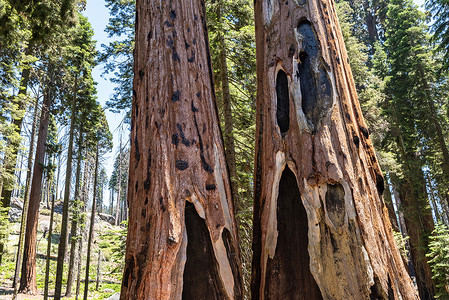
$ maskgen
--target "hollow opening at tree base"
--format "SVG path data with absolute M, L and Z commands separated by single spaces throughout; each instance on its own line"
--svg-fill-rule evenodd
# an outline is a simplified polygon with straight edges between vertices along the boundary
M 218 264 L 215 258 L 214 252 L 208 229 L 204 220 L 197 213 L 193 204 L 186 201 L 185 216 L 185 224 L 187 232 L 187 255 L 183 276 L 183 286 L 182 299 L 186 300 L 209 299 L 226 299 L 225 293 L 221 279 L 219 275 Z
M 323 299 L 318 286 L 310 271 L 310 260 L 308 250 L 308 224 L 306 211 L 302 203 L 300 194 L 295 175 L 287 166 L 282 175 L 279 185 L 279 192 L 277 202 L 277 225 L 278 235 L 275 255 L 273 259 L 268 258 L 264 292 L 265 299 L 283 299 L 308 300 Z

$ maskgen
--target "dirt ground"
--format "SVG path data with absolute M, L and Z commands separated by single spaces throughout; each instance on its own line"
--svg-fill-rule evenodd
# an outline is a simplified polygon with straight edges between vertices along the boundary
M 4 286 L 0 287 L 0 300 L 12 300 L 13 294 L 13 289 L 9 287 L 5 287 Z M 43 294 L 40 294 L 35 296 L 23 294 L 18 294 L 16 299 L 19 300 L 26 300 L 39 299 L 43 299 Z M 53 298 L 51 294 L 49 297 L 49 298 Z

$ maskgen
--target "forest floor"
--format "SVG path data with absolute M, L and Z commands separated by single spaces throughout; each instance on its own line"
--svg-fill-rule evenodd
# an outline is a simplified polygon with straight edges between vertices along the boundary
M 89 273 L 89 295 L 88 299 L 106 299 L 120 290 L 124 264 L 123 259 L 126 234 L 126 228 L 121 226 L 114 226 L 96 216 L 94 235 L 92 245 Z M 13 292 L 12 284 L 15 266 L 17 246 L 19 237 L 20 223 L 11 223 L 9 236 L 2 262 L 0 266 L 0 300 L 11 300 Z M 17 299 L 23 300 L 28 299 L 43 299 L 47 242 L 48 240 L 43 234 L 48 232 L 50 211 L 46 209 L 41 209 L 40 212 L 38 225 L 37 258 L 37 286 L 39 291 L 39 295 L 35 296 L 20 294 Z M 87 246 L 90 212 L 84 216 L 86 225 L 83 231 L 82 243 L 82 251 L 80 275 L 80 285 L 79 300 L 84 294 L 85 267 L 87 256 Z M 59 234 L 52 234 L 51 244 L 49 290 L 50 299 L 53 293 L 56 274 L 57 254 L 59 242 Z M 53 232 L 60 232 L 62 215 L 56 212 Z M 76 289 L 76 280 L 78 268 L 76 263 L 75 265 L 73 286 L 72 293 L 73 297 L 63 299 L 75 299 Z M 99 284 L 98 291 L 96 287 L 97 269 L 100 255 L 100 261 Z M 64 269 L 63 282 L 63 293 L 66 289 L 67 269 Z M 68 264 L 68 259 L 69 253 L 66 256 L 65 268 Z M 70 251 L 70 243 L 67 250 Z

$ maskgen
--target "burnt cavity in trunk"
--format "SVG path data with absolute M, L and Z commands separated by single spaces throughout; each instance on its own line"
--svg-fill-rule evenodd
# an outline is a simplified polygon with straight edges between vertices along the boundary
M 290 102 L 289 98 L 288 79 L 286 74 L 283 70 L 279 70 L 276 80 L 276 90 L 277 100 L 276 113 L 277 123 L 280 129 L 282 136 L 286 136 L 285 135 L 289 129 L 289 121 L 290 123 L 289 114 L 289 106 Z
M 308 223 L 306 211 L 303 206 L 295 175 L 287 166 L 280 179 L 279 188 L 279 192 L 277 202 L 277 225 L 278 235 L 275 255 L 273 259 L 268 258 L 264 293 L 266 299 L 283 299 L 308 300 L 323 299 L 318 286 L 310 271 L 310 260 L 308 250 Z
M 313 132 L 316 132 L 321 120 L 326 116 L 332 105 L 332 85 L 321 57 L 319 49 L 319 44 L 311 24 L 307 21 L 303 21 L 298 25 L 297 30 L 302 39 L 302 49 L 300 49 L 297 75 L 300 81 L 302 100 L 302 109 Z
M 215 257 L 209 232 L 204 220 L 197 213 L 193 204 L 186 201 L 185 216 L 185 222 L 187 233 L 187 256 L 183 276 L 183 286 L 182 299 L 186 300 L 197 299 L 226 299 L 224 289 L 219 275 L 218 264 Z
M 344 225 L 345 221 L 345 199 L 344 201 L 345 194 L 344 189 L 342 185 L 338 183 L 334 184 L 327 184 L 327 191 L 325 197 L 326 209 L 330 219 L 335 227 L 340 227 Z

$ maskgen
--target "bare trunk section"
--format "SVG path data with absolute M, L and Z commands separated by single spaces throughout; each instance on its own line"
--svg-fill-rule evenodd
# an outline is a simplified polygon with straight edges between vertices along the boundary
M 113 215 L 114 213 L 113 209 L 114 207 L 114 189 L 112 189 L 114 188 L 110 189 L 110 205 L 108 210 L 110 215 Z
M 80 290 L 81 277 L 82 257 L 83 236 L 84 234 L 84 227 L 80 226 L 80 239 L 78 245 L 78 252 L 77 263 L 78 261 L 77 270 L 76 291 L 75 299 L 78 300 L 78 298 Z M 84 213 L 86 208 L 86 204 L 85 197 L 84 189 L 83 187 L 82 204 L 81 210 L 83 214 Z M 87 173 L 90 173 L 85 171 L 84 178 L 87 178 Z M 85 186 L 87 186 L 86 182 L 88 181 L 86 179 L 84 180 Z
M 101 249 L 99 249 L 98 252 L 97 270 L 96 275 L 96 284 L 95 291 L 98 291 L 100 283 L 100 271 L 101 255 Z
M 44 287 L 44 300 L 48 300 L 49 281 L 50 265 L 51 247 L 53 231 L 53 230 L 54 208 L 56 195 L 58 193 L 54 190 L 53 189 L 52 194 L 51 206 L 50 221 L 48 235 L 47 247 L 46 258 L 45 280 Z
M 230 183 L 219 125 L 214 94 L 204 4 L 202 0 L 161 2 L 137 0 L 134 93 L 132 120 L 128 198 L 129 206 L 129 222 L 125 266 L 120 299 L 242 299 L 242 294 L 237 229 L 235 223 Z
M 390 179 L 388 175 L 385 175 L 385 185 L 384 198 L 385 204 L 388 210 L 389 216 L 391 222 L 392 228 L 395 232 L 400 232 L 400 228 L 397 219 L 396 211 L 394 206 L 393 199 L 390 188 L 391 188 L 390 183 Z
M 23 251 L 24 247 L 24 242 L 26 226 L 27 215 L 29 203 L 30 190 L 33 162 L 35 139 L 36 129 L 38 121 L 38 107 L 39 101 L 37 97 L 34 108 L 34 114 L 32 127 L 27 165 L 27 172 L 25 184 L 25 190 L 24 195 L 20 229 L 18 247 L 16 259 L 15 273 L 14 275 L 13 286 L 14 290 L 13 295 L 13 299 L 15 299 L 18 291 L 18 287 L 17 283 L 19 278 L 19 274 L 22 266 Z
M 428 264 L 428 260 L 425 254 L 428 247 L 428 239 L 434 227 L 432 217 L 430 210 L 420 203 L 416 196 L 413 192 L 414 188 L 410 182 L 403 180 L 399 188 L 399 194 L 402 202 L 406 210 L 404 216 L 410 243 L 410 252 L 411 262 L 413 266 L 412 273 L 415 276 L 419 294 L 421 300 L 431 300 L 435 294 L 431 270 Z
M 241 204 L 239 200 L 238 185 L 238 179 L 236 161 L 234 137 L 233 132 L 233 123 L 231 99 L 229 84 L 226 51 L 226 45 L 223 32 L 219 32 L 220 64 L 220 74 L 224 115 L 225 122 L 224 139 L 224 143 L 226 156 L 226 160 L 228 165 L 231 183 L 233 202 L 234 200 L 235 205 L 236 215 L 241 209 Z M 223 4 L 221 1 L 218 10 L 219 14 L 218 19 L 223 22 L 221 12 Z
M 435 197 L 435 191 L 434 187 L 432 183 L 432 180 L 428 172 L 424 172 L 425 179 L 426 181 L 426 185 L 430 193 L 429 193 L 431 204 L 431 210 L 433 210 L 437 222 L 443 221 L 441 217 L 440 212 L 437 205 L 437 201 Z
M 76 173 L 75 177 L 74 210 L 75 212 L 73 216 L 72 215 L 71 230 L 70 251 L 68 272 L 67 281 L 66 292 L 65 297 L 71 297 L 74 270 L 75 252 L 77 240 L 77 233 L 79 213 L 79 192 L 80 188 L 81 168 L 82 157 L 83 143 L 83 134 L 82 129 L 79 135 L 78 156 Z
M 99 146 L 97 143 L 95 158 L 95 168 L 93 192 L 93 196 L 91 214 L 89 233 L 88 238 L 87 251 L 86 272 L 85 276 L 84 295 L 84 300 L 87 300 L 88 292 L 89 274 L 90 266 L 92 241 L 94 232 L 95 217 L 96 211 L 96 205 L 97 183 L 98 176 L 99 154 Z
M 365 21 L 367 28 L 370 41 L 370 44 L 374 46 L 375 42 L 379 40 L 378 30 L 377 29 L 377 19 L 376 12 L 372 12 L 371 8 L 370 7 L 370 1 L 366 0 L 365 0 L 363 4 L 363 6 L 365 14 Z
M 55 288 L 55 299 L 60 300 L 62 293 L 62 280 L 66 251 L 68 232 L 69 208 L 70 191 L 71 187 L 72 168 L 73 152 L 73 145 L 75 124 L 76 116 L 76 104 L 77 94 L 76 90 L 77 86 L 77 77 L 75 77 L 74 88 L 74 94 L 72 99 L 71 110 L 71 122 L 69 134 L 69 141 L 67 153 L 66 170 L 65 188 L 64 193 L 63 208 L 63 212 L 61 229 L 60 242 L 58 248 L 58 254 L 56 275 Z
M 118 193 L 116 206 L 115 219 L 115 224 L 116 226 L 120 225 L 120 215 L 121 195 L 121 187 L 122 159 L 122 138 L 120 134 L 119 154 L 119 162 L 118 166 L 119 170 L 118 179 Z
M 46 145 L 52 97 L 48 88 L 44 94 L 44 98 L 42 106 L 35 160 L 30 194 L 29 205 L 27 215 L 23 260 L 20 284 L 19 292 L 35 295 L 37 294 L 36 277 L 36 251 L 37 231 L 41 191 L 42 189 L 42 179 L 44 171 L 45 145 Z
M 81 231 L 81 235 L 80 240 L 78 246 L 78 258 L 77 275 L 76 288 L 76 292 L 75 299 L 78 300 L 78 298 L 80 290 L 80 286 L 81 278 L 80 279 L 81 273 L 82 262 L 81 258 L 82 252 L 83 234 L 83 231 Z
M 428 248 L 429 238 L 434 228 L 432 214 L 429 208 L 427 189 L 421 162 L 413 148 L 406 149 L 400 128 L 398 125 L 395 131 L 397 132 L 396 143 L 404 164 L 404 178 L 399 180 L 398 191 L 404 212 L 405 225 L 409 236 L 410 254 L 412 266 L 410 274 L 416 277 L 416 281 L 420 298 L 423 300 L 433 299 L 435 293 L 431 270 L 425 255 Z M 394 116 L 396 119 L 396 114 L 393 109 Z
M 395 243 L 387 208 L 382 199 L 384 182 L 358 101 L 343 39 L 332 0 L 295 0 L 289 1 L 255 0 L 258 90 L 257 95 L 256 150 L 252 294 L 253 299 L 418 299 Z

